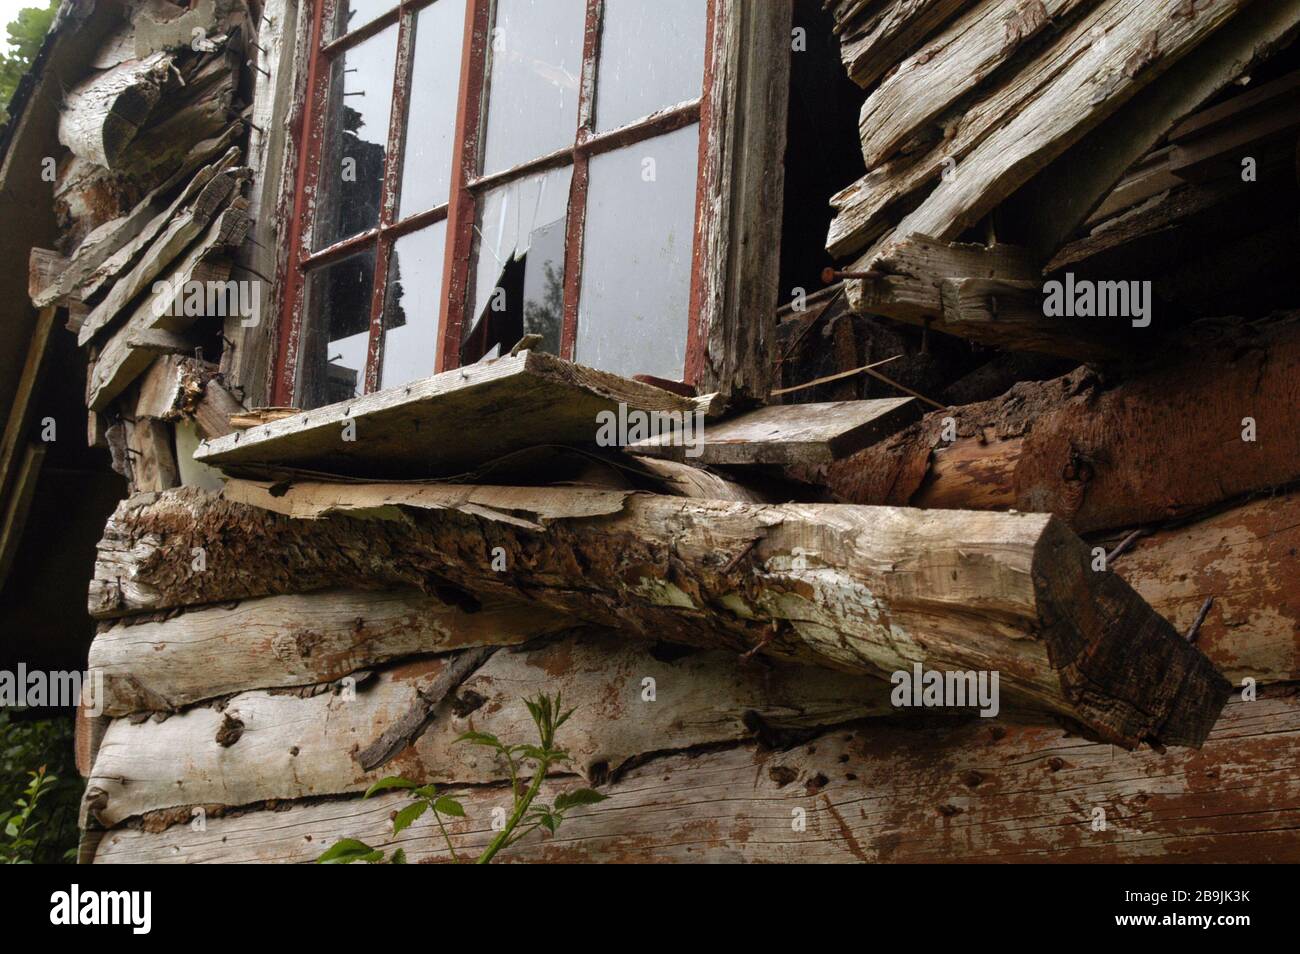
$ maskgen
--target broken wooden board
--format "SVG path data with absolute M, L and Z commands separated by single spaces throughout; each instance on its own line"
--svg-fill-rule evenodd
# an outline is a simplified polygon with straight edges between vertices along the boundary
M 1300 322 L 1292 318 L 1259 325 L 1208 329 L 1209 341 L 1193 340 L 1139 376 L 1110 388 L 1085 368 L 1049 381 L 1020 383 L 999 399 L 928 414 L 918 424 L 828 467 L 825 485 L 840 500 L 853 503 L 973 509 L 995 507 L 1054 513 L 1081 533 L 1184 517 L 1231 498 L 1300 480 L 1300 433 L 1293 420 L 1300 402 Z
M 514 451 L 543 444 L 594 444 L 601 429 L 600 412 L 618 414 L 620 403 L 629 411 L 693 414 L 702 400 L 683 397 L 655 387 L 577 365 L 540 352 L 525 352 L 490 360 L 268 423 L 209 442 L 196 458 L 229 473 L 273 475 L 286 468 L 357 477 L 385 479 L 457 476 Z
M 182 291 L 198 287 L 211 288 L 226 281 L 230 271 L 230 262 L 226 253 L 242 241 L 249 223 L 246 212 L 234 205 L 215 218 L 204 235 L 190 249 L 163 281 L 177 295 L 170 303 L 151 292 L 142 298 L 124 324 L 105 344 L 92 369 L 87 394 L 87 407 L 100 412 L 150 366 L 158 353 L 180 353 L 191 348 L 180 333 L 195 323 L 200 317 L 169 314 L 173 309 L 164 306 L 183 299 Z
M 841 36 L 841 57 L 851 79 L 860 86 L 867 88 L 914 48 L 966 7 L 972 6 L 971 0 L 897 0 L 893 2 L 874 4 L 862 15 L 861 5 L 845 18 L 837 18 L 836 31 Z
M 573 862 L 1019 862 L 1280 862 L 1300 862 L 1300 786 L 1294 757 L 1300 742 L 1300 702 L 1281 692 L 1252 702 L 1233 701 L 1201 751 L 1120 752 L 1044 725 L 998 723 L 977 719 L 960 725 L 892 726 L 873 724 L 827 732 L 787 751 L 767 751 L 751 742 L 704 751 L 659 751 L 600 789 L 609 800 L 567 816 L 559 839 L 532 835 L 500 856 L 500 861 Z M 309 863 L 342 837 L 356 838 L 387 850 L 402 847 L 410 861 L 447 860 L 446 847 L 429 813 L 394 838 L 391 816 L 409 801 L 400 793 L 361 798 L 308 800 L 225 814 L 212 805 L 202 831 L 192 831 L 190 811 L 156 814 L 135 827 L 111 829 L 98 843 L 99 863 Z M 466 817 L 446 820 L 456 851 L 471 857 L 491 841 L 493 809 L 510 802 L 506 785 L 450 790 L 465 807 Z M 576 780 L 557 779 L 542 786 L 541 799 L 578 787 Z M 807 824 L 802 831 L 791 822 L 802 813 Z
M 806 404 L 771 405 L 713 424 L 707 424 L 697 433 L 672 432 L 632 443 L 627 449 L 632 454 L 709 465 L 775 465 L 802 464 L 813 466 L 837 460 L 906 426 L 920 414 L 913 398 L 884 399 Z
M 1061 523 L 1048 516 L 806 504 L 760 505 L 565 488 L 392 485 L 379 499 L 367 485 L 261 484 L 232 480 L 222 496 L 254 502 L 257 507 L 182 490 L 123 503 L 106 529 L 91 587 L 90 612 L 99 617 L 342 585 L 397 585 L 442 580 L 476 593 L 528 599 L 587 621 L 689 645 L 726 648 L 877 675 L 909 669 L 915 663 L 946 670 L 998 670 L 1004 690 L 1032 705 L 1053 709 L 1128 748 L 1149 737 L 1171 744 L 1200 744 L 1216 717 L 1229 687 L 1209 663 L 1114 574 L 1091 570 L 1091 551 Z M 191 569 L 195 546 L 208 553 L 205 572 Z M 491 568 L 502 557 L 506 573 Z
M 449 657 L 407 661 L 356 684 L 355 691 L 303 693 L 267 691 L 243 692 L 216 707 L 198 706 L 160 721 L 114 720 L 103 738 L 88 785 L 85 803 L 99 823 L 108 826 L 158 810 L 195 805 L 242 806 L 275 799 L 358 793 L 383 777 L 396 774 L 421 782 L 486 784 L 510 779 L 508 764 L 493 751 L 455 741 L 466 731 L 488 732 L 504 740 L 534 739 L 535 729 L 523 700 L 547 691 L 573 701 L 578 709 L 564 727 L 564 746 L 573 761 L 555 774 L 580 774 L 590 781 L 601 781 L 645 753 L 747 739 L 756 724 L 771 732 L 846 723 L 870 716 L 894 715 L 888 683 L 802 666 L 746 667 L 727 652 L 701 652 L 668 661 L 655 659 L 650 646 L 611 634 L 591 634 L 493 654 L 438 706 L 429 728 L 387 764 L 366 772 L 359 763 L 359 752 L 418 701 L 418 695 L 449 662 Z
M 282 595 L 193 610 L 162 619 L 126 620 L 98 634 L 91 645 L 88 666 L 104 678 L 103 712 L 114 717 L 141 710 L 170 711 L 204 700 L 244 690 L 329 683 L 353 672 L 410 655 L 448 652 L 474 646 L 515 644 L 572 627 L 571 619 L 516 601 L 488 598 L 464 608 L 412 589 L 393 590 L 332 590 L 303 595 Z

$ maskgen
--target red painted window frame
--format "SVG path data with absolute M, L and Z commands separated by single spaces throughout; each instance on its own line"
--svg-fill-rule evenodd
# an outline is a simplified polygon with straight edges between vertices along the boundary
M 692 382 L 703 362 L 702 277 L 703 200 L 708 184 L 707 164 L 717 5 L 728 0 L 707 0 L 705 65 L 700 98 L 607 132 L 595 133 L 593 100 L 604 0 L 586 0 L 577 130 L 573 144 L 498 173 L 480 175 L 482 133 L 485 127 L 488 48 L 494 0 L 467 0 L 449 202 L 398 221 L 395 216 L 405 148 L 406 113 L 409 100 L 415 15 L 436 0 L 402 0 L 391 10 L 341 38 L 325 40 L 325 31 L 337 13 L 337 0 L 314 0 L 299 157 L 272 395 L 276 405 L 292 405 L 296 393 L 298 344 L 305 313 L 305 280 L 310 271 L 374 246 L 374 276 L 363 394 L 377 390 L 382 357 L 383 313 L 390 249 L 401 235 L 447 220 L 441 319 L 433 373 L 458 367 L 471 273 L 474 231 L 481 197 L 493 188 L 553 169 L 572 166 L 566 224 L 561 357 L 572 359 L 576 340 L 590 159 L 594 156 L 699 122 L 700 139 L 685 376 Z M 318 251 L 311 250 L 311 223 L 307 221 L 318 188 L 319 162 L 325 131 L 325 102 L 331 59 L 394 24 L 398 24 L 395 76 L 378 225 Z

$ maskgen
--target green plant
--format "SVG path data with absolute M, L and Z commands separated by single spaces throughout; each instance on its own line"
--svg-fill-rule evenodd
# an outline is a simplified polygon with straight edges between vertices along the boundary
M 8 52 L 0 52 L 0 125 L 7 121 L 6 109 L 21 77 L 30 67 L 43 42 L 58 8 L 58 0 L 50 0 L 45 7 L 34 6 L 21 9 L 6 27 L 9 48 Z
M 472 731 L 463 734 L 454 741 L 488 747 L 504 758 L 508 767 L 513 804 L 504 826 L 475 860 L 479 864 L 489 863 L 495 855 L 539 828 L 555 833 L 569 810 L 605 800 L 605 796 L 591 789 L 582 789 L 558 795 L 551 806 L 535 801 L 550 768 L 571 762 L 568 752 L 555 747 L 555 734 L 576 710 L 562 711 L 560 693 L 553 699 L 540 693 L 536 698 L 523 700 L 538 731 L 539 744 L 504 744 L 493 734 Z M 446 795 L 440 795 L 433 784 L 421 785 L 398 775 L 379 780 L 366 791 L 365 798 L 386 790 L 409 790 L 414 800 L 393 817 L 393 834 L 396 835 L 431 810 L 454 861 L 461 863 L 442 817 L 464 817 L 465 811 L 460 802 Z M 318 863 L 384 862 L 384 852 L 356 839 L 341 839 L 316 859 Z M 533 762 L 533 773 L 527 787 L 523 789 L 522 762 Z M 388 861 L 398 864 L 406 862 L 404 850 L 399 847 Z
M 39 719 L 14 718 L 11 711 L 0 711 L 0 863 L 52 863 L 75 860 L 77 837 L 76 818 L 81 789 L 73 758 L 73 727 L 71 718 Z

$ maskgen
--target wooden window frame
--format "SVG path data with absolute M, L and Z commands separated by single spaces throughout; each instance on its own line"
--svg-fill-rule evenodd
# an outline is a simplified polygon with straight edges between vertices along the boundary
M 338 0 L 307 0 L 311 5 L 305 96 L 272 394 L 274 404 L 292 405 L 297 391 L 299 341 L 306 310 L 305 289 L 308 272 L 372 247 L 376 251 L 363 394 L 377 390 L 382 362 L 383 312 L 392 244 L 401 236 L 446 220 L 441 317 L 433 373 L 457 368 L 473 270 L 474 233 L 481 199 L 492 189 L 555 169 L 572 167 L 566 222 L 561 356 L 571 360 L 576 342 L 590 158 L 697 123 L 700 130 L 685 377 L 696 388 L 762 400 L 770 384 L 772 330 L 760 317 L 776 313 L 792 0 L 708 0 L 701 97 L 612 130 L 596 133 L 594 95 L 604 0 L 587 0 L 575 142 L 497 173 L 480 175 L 489 83 L 488 44 L 495 0 L 467 0 L 448 202 L 399 220 L 396 215 L 404 156 L 416 14 L 437 0 L 400 0 L 393 9 L 339 38 L 325 40 L 326 26 L 334 21 Z M 377 225 L 314 252 L 307 213 L 317 193 L 326 120 L 325 102 L 332 59 L 397 23 L 394 86 Z M 760 121 L 743 121 L 748 111 Z

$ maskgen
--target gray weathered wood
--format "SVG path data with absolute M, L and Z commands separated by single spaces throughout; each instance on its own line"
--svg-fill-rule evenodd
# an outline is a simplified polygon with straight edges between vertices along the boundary
M 627 448 L 631 453 L 710 465 L 819 465 L 843 457 L 900 429 L 919 415 L 913 398 L 884 399 L 806 404 L 772 405 L 703 427 L 702 434 L 693 435 L 692 446 L 687 446 L 680 435 L 668 434 L 638 442 Z

